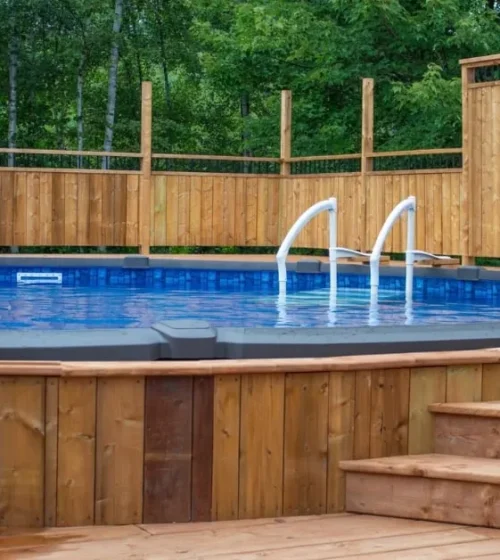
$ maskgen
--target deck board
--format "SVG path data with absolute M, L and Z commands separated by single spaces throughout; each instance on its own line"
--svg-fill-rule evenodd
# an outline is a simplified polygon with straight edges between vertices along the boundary
M 116 560 L 171 560 L 179 558 L 186 560 L 206 559 L 217 560 L 237 558 L 243 560 L 270 558 L 274 560 L 320 560 L 350 558 L 374 559 L 378 558 L 437 559 L 500 557 L 500 530 L 482 529 L 439 523 L 347 514 L 203 523 L 109 527 L 53 528 L 40 531 L 20 532 L 9 531 L 0 534 L 0 559 L 6 560 L 102 560 L 109 558 Z

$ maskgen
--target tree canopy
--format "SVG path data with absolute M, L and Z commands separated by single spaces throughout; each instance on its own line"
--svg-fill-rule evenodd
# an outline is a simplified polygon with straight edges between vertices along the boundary
M 360 151 L 361 77 L 375 78 L 375 145 L 378 150 L 460 146 L 460 59 L 500 52 L 500 4 L 494 0 L 53 0 L 5 0 L 0 3 L 0 47 L 4 63 L 0 67 L 0 114 L 1 144 L 29 148 L 102 149 L 110 135 L 112 150 L 137 150 L 139 146 L 141 80 L 152 80 L 154 95 L 154 151 L 177 153 L 246 154 L 272 156 L 279 154 L 279 91 L 284 88 L 293 90 L 293 155 L 346 153 Z M 113 88 L 116 102 L 110 104 Z

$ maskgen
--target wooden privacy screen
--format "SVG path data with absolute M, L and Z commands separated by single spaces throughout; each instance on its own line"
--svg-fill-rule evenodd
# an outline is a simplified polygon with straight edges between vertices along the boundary
M 157 366 L 161 375 L 140 377 L 141 366 L 131 363 L 115 375 L 108 364 L 99 364 L 99 374 L 86 371 L 87 377 L 45 377 L 22 374 L 0 377 L 0 525 L 9 527 L 72 526 L 99 524 L 122 524 L 219 520 L 335 512 L 344 510 L 344 479 L 337 466 L 340 460 L 432 451 L 432 419 L 426 408 L 432 403 L 500 399 L 498 352 L 474 352 L 474 365 L 399 367 L 385 357 L 363 357 L 359 359 L 285 360 L 216 363 L 162 364 L 149 363 L 149 373 Z M 446 353 L 440 362 L 461 364 L 461 353 Z M 416 360 L 407 354 L 400 363 L 427 363 L 423 354 Z M 167 369 L 175 375 L 162 375 Z
M 360 174 L 333 175 L 289 178 L 247 176 L 153 175 L 153 203 L 151 207 L 151 245 L 238 246 L 279 246 L 291 226 L 300 215 L 313 204 L 328 197 L 336 197 L 338 201 L 338 242 L 340 246 L 361 250 L 370 250 L 387 216 L 395 205 L 409 195 L 417 196 L 417 248 L 440 254 L 460 254 L 460 204 L 461 170 L 438 172 L 397 172 L 368 174 L 365 193 Z M 328 216 L 324 213 L 317 217 L 304 229 L 295 242 L 295 247 L 328 248 Z M 406 251 L 406 218 L 402 218 L 390 234 L 385 247 L 386 251 L 401 252 Z
M 78 173 L 51 171 L 28 172 L 24 171 L 0 171 L 0 246 L 18 245 L 23 246 L 51 245 L 88 246 L 102 245 L 117 246 L 138 246 L 139 208 L 139 173 Z

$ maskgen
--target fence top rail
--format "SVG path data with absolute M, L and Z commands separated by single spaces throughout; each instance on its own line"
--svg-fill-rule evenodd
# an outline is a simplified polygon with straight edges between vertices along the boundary
M 425 155 L 439 155 L 460 154 L 463 152 L 462 148 L 449 148 L 447 149 L 423 149 L 413 150 L 395 151 L 377 152 L 373 152 L 366 154 L 368 158 L 389 157 L 414 156 Z
M 279 158 L 265 157 L 237 156 L 229 156 L 205 155 L 183 154 L 157 154 L 156 153 L 152 154 L 152 159 L 169 159 L 192 160 L 203 160 L 224 161 L 261 162 L 280 163 L 283 161 Z
M 223 375 L 273 373 L 304 373 L 408 368 L 495 363 L 500 363 L 500 348 L 482 350 L 454 351 L 337 357 L 331 358 L 273 359 L 212 360 L 196 361 L 103 362 L 0 361 L 0 376 L 59 377 L 123 377 Z
M 471 67 L 469 68 L 475 67 L 497 65 L 495 64 L 500 64 L 500 54 L 494 54 L 490 55 L 478 57 L 463 59 L 459 61 L 461 65 Z
M 0 148 L 0 153 L 15 154 L 38 155 L 52 155 L 75 156 L 121 157 L 142 158 L 142 153 L 132 152 L 116 152 L 94 151 L 63 150 L 30 149 L 17 148 Z
M 300 162 L 317 161 L 345 160 L 359 159 L 362 157 L 360 153 L 352 154 L 328 155 L 312 156 L 296 157 L 292 157 L 286 160 L 287 162 L 292 163 Z

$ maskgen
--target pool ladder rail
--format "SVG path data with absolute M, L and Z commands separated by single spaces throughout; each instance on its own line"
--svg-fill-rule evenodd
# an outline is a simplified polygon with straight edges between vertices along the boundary
M 315 217 L 323 211 L 329 211 L 329 254 L 330 276 L 330 307 L 336 305 L 337 283 L 337 259 L 342 258 L 364 257 L 369 259 L 370 265 L 370 306 L 376 311 L 378 300 L 381 255 L 386 239 L 394 226 L 404 213 L 408 214 L 407 227 L 407 243 L 405 257 L 406 272 L 405 287 L 405 298 L 407 304 L 412 301 L 413 289 L 414 263 L 418 261 L 428 260 L 435 261 L 454 261 L 451 257 L 435 255 L 428 252 L 415 249 L 415 224 L 416 201 L 415 196 L 410 196 L 394 207 L 387 218 L 378 235 L 371 253 L 366 253 L 342 247 L 337 247 L 337 200 L 333 197 L 316 203 L 303 213 L 292 226 L 283 241 L 276 255 L 279 281 L 279 306 L 283 306 L 285 302 L 287 280 L 286 259 L 293 243 L 303 228 Z

